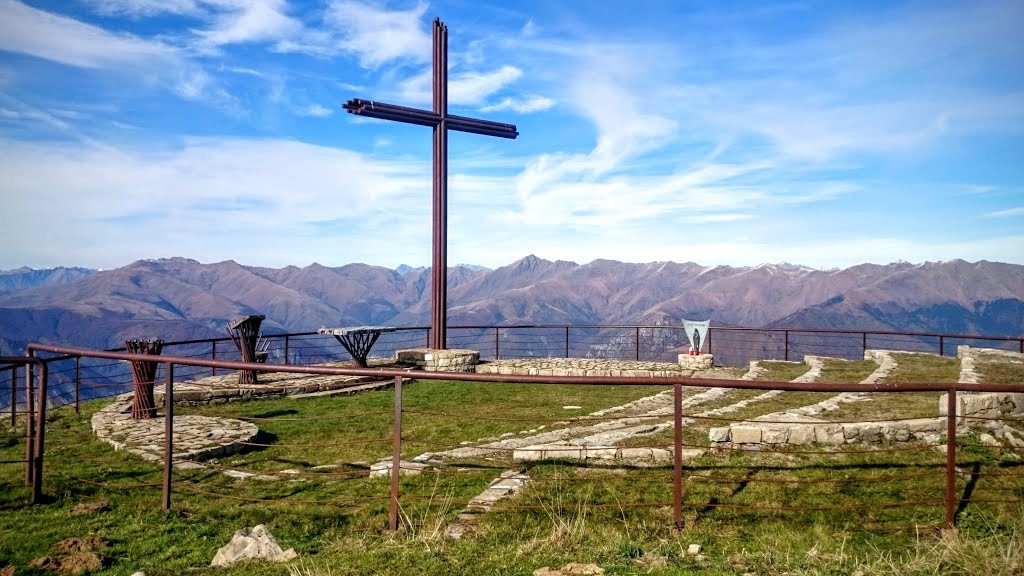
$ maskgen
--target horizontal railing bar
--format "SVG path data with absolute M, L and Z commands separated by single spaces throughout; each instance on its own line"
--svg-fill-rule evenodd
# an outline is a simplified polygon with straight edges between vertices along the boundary
M 745 389 L 822 392 L 908 392 L 934 391 L 997 392 L 1024 393 L 1024 384 L 924 383 L 896 383 L 862 384 L 815 382 L 805 383 L 674 377 L 586 376 L 541 376 L 486 374 L 463 372 L 438 372 L 380 368 L 339 368 L 319 366 L 250 363 L 235 361 L 221 361 L 172 356 L 160 356 L 158 362 L 189 366 L 200 366 L 231 370 L 243 370 L 307 374 L 366 376 L 388 378 L 396 377 L 441 380 L 535 384 L 618 385 L 645 385 L 670 386 L 677 383 L 691 387 L 721 387 Z M 154 362 L 154 357 L 150 355 L 103 351 L 36 343 L 30 343 L 27 348 L 31 352 L 40 351 L 78 356 L 134 361 Z
M 711 331 L 779 333 L 804 334 L 864 335 L 875 336 L 904 336 L 909 337 L 944 338 L 958 340 L 974 340 L 1016 342 L 1024 342 L 1024 337 L 992 336 L 927 332 L 912 332 L 803 328 L 763 328 L 720 326 L 710 326 Z M 503 329 L 563 330 L 567 329 L 590 330 L 621 329 L 647 329 L 680 330 L 683 326 L 667 325 L 644 325 L 610 324 L 602 325 L 568 324 L 553 325 L 541 324 L 516 324 L 502 325 L 473 325 L 449 326 L 448 330 L 488 330 Z M 193 344 L 208 344 L 214 342 L 231 342 L 230 337 L 219 337 L 165 342 L 165 346 L 179 346 Z M 263 334 L 266 339 L 277 339 L 289 337 L 318 336 L 316 331 L 287 333 Z M 424 325 L 423 326 L 399 327 L 395 331 L 420 331 L 430 329 Z M 70 359 L 66 356 L 44 359 L 47 363 Z M 124 352 L 124 347 L 106 349 L 111 352 Z M 11 370 L 14 366 L 2 366 L 0 371 Z M 460 336 L 449 336 L 456 338 Z

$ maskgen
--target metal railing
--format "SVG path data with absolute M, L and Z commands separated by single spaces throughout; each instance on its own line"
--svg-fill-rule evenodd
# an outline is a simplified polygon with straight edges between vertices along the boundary
M 25 463 L 25 483 L 32 486 L 32 503 L 38 503 L 41 497 L 41 488 L 47 395 L 48 367 L 46 362 L 30 356 L 18 357 L 0 356 L 0 365 L 6 365 L 12 369 L 12 382 L 16 382 L 17 368 L 25 368 L 26 398 L 27 408 L 24 413 L 25 419 L 25 460 L 4 461 L 5 464 L 18 463 Z M 12 408 L 11 417 L 11 430 L 16 433 L 17 413 Z M 38 399 L 34 401 L 34 393 L 38 389 Z M 17 391 L 12 387 L 12 396 Z
M 257 364 L 181 356 L 154 356 L 94 350 L 34 343 L 28 346 L 29 358 L 18 358 L 19 362 L 30 363 L 39 368 L 38 397 L 35 407 L 34 451 L 26 464 L 26 479 L 32 483 L 32 503 L 38 503 L 42 499 L 46 424 L 46 407 L 49 402 L 46 362 L 33 356 L 41 353 L 56 354 L 63 359 L 110 360 L 120 362 L 156 360 L 164 366 L 164 449 L 163 454 L 162 509 L 169 509 L 172 505 L 174 452 L 174 402 L 177 367 L 226 370 L 248 370 L 316 375 L 364 376 L 393 380 L 395 389 L 389 500 L 389 528 L 398 529 L 400 500 L 399 481 L 403 445 L 402 424 L 403 414 L 410 412 L 403 406 L 402 385 L 410 376 L 409 371 L 386 368 L 343 368 L 326 366 Z M 442 380 L 515 384 L 605 386 L 651 386 L 670 387 L 673 391 L 673 438 L 672 503 L 662 503 L 673 507 L 675 527 L 683 528 L 683 461 L 683 425 L 682 396 L 684 388 L 702 387 L 813 392 L 857 392 L 866 393 L 889 392 L 944 392 L 948 394 L 946 416 L 944 517 L 946 527 L 954 526 L 956 505 L 957 392 L 979 392 L 1024 393 L 1024 384 L 1006 385 L 949 383 L 855 384 L 777 382 L 690 378 L 656 378 L 504 375 L 455 372 L 416 372 L 416 380 Z M 893 507 L 919 505 L 923 502 L 894 503 Z
M 485 325 L 448 327 L 448 348 L 467 348 L 479 351 L 482 360 L 566 357 L 664 361 L 674 362 L 676 355 L 688 350 L 688 341 L 683 327 L 668 325 L 523 325 L 501 326 Z M 941 355 L 955 354 L 958 345 L 980 345 L 1024 352 L 1024 337 L 1012 337 L 916 332 L 780 328 L 751 328 L 712 326 L 708 333 L 706 352 L 714 355 L 717 366 L 745 366 L 752 360 L 801 361 L 805 355 L 831 356 L 848 359 L 862 359 L 866 350 L 874 348 L 935 353 Z M 75 404 L 77 411 L 82 400 L 112 396 L 129 390 L 130 374 L 126 363 L 72 357 L 58 356 L 43 359 L 50 366 L 51 386 L 62 391 L 51 405 Z M 267 363 L 277 365 L 308 364 L 348 360 L 349 356 L 333 338 L 312 332 L 264 334 L 269 344 Z M 241 360 L 229 337 L 165 342 L 165 350 L 168 354 L 214 360 Z M 405 327 L 382 335 L 371 354 L 376 358 L 392 357 L 398 349 L 428 346 L 430 329 L 426 327 Z M 0 410 L 11 410 L 12 416 L 27 405 L 23 394 L 19 397 L 16 366 L 0 366 Z M 181 379 L 217 375 L 218 367 L 189 367 L 178 375 Z M 125 348 L 115 348 L 108 351 L 122 352 Z

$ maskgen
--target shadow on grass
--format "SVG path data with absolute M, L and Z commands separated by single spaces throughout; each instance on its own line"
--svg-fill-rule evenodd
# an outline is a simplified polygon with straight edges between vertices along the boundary
M 274 447 L 273 444 L 277 442 L 279 438 L 276 434 L 263 430 L 259 430 L 257 434 L 250 440 L 250 444 L 246 444 L 238 451 L 232 454 L 232 456 L 239 456 L 254 453 L 258 453 Z
M 954 516 L 954 524 L 956 524 L 966 509 L 977 485 L 978 480 L 980 476 L 981 467 L 980 463 L 975 462 L 971 465 L 969 478 L 964 489 L 963 494 L 955 511 Z
M 253 414 L 250 418 L 257 419 L 262 419 L 293 415 L 299 414 L 299 411 L 294 409 L 281 409 L 279 410 L 274 410 L 261 413 Z

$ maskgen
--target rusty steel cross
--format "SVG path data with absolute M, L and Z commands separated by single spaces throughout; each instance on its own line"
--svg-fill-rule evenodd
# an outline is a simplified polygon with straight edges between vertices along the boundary
M 453 130 L 512 139 L 518 136 L 517 127 L 513 125 L 448 114 L 447 77 L 447 26 L 435 18 L 433 25 L 433 110 L 425 110 L 376 102 L 362 99 L 351 99 L 342 106 L 349 112 L 357 115 L 433 127 L 433 218 L 431 323 L 430 348 L 446 349 L 447 305 L 447 152 L 448 130 Z

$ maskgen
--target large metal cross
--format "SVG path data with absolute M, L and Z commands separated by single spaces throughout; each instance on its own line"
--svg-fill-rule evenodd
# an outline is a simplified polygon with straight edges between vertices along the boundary
M 432 290 L 430 348 L 446 349 L 447 301 L 447 152 L 448 130 L 452 130 L 513 139 L 518 136 L 517 127 L 513 125 L 448 114 L 447 109 L 447 26 L 435 18 L 433 26 L 433 107 L 432 111 L 387 104 L 361 99 L 351 99 L 342 106 L 350 113 L 369 117 L 433 127 L 433 230 L 432 253 Z

